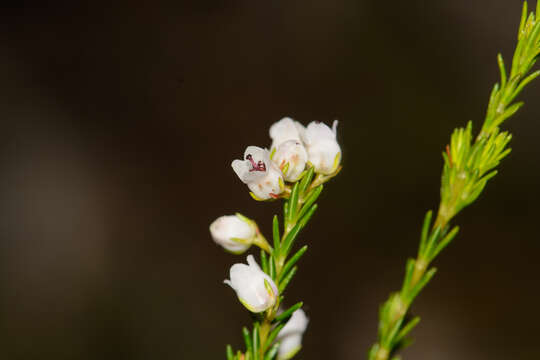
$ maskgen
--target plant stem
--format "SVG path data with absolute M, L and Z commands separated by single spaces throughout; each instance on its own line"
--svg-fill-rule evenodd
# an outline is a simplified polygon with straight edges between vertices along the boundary
M 435 274 L 435 268 L 428 269 L 430 264 L 440 252 L 450 243 L 457 233 L 457 226 L 449 231 L 449 224 L 453 217 L 464 208 L 474 202 L 482 192 L 488 180 L 494 176 L 499 162 L 511 151 L 506 147 L 511 139 L 511 134 L 499 130 L 500 125 L 519 110 L 523 103 L 512 103 L 527 84 L 540 75 L 539 70 L 527 76 L 540 54 L 540 0 L 534 13 L 528 13 L 527 2 L 524 2 L 518 36 L 518 42 L 514 54 L 510 74 L 508 78 L 502 55 L 497 57 L 501 80 L 492 90 L 485 119 L 478 135 L 473 138 L 471 121 L 465 128 L 459 128 L 454 131 L 443 155 L 444 163 L 441 181 L 441 198 L 436 220 L 431 225 L 431 211 L 426 214 L 417 257 L 407 261 L 405 277 L 401 290 L 390 295 L 389 299 L 382 305 L 379 316 L 379 328 L 378 339 L 369 352 L 369 360 L 387 360 L 400 350 L 407 345 L 407 335 L 418 324 L 419 318 L 406 319 L 409 308 L 416 297 Z
M 277 301 L 275 306 L 267 311 L 265 315 L 264 319 L 260 326 L 260 360 L 263 360 L 265 355 L 264 350 L 271 344 L 266 344 L 267 338 L 272 326 L 272 322 L 277 314 L 277 310 L 279 307 L 279 301 Z M 275 264 L 276 270 L 275 278 L 280 280 L 281 273 L 287 257 L 287 254 L 280 254 Z M 284 230 L 281 239 L 281 245 L 297 223 L 298 219 L 294 218 L 294 220 L 290 222 L 285 223 Z M 303 205 L 304 199 L 302 195 L 298 197 L 298 203 Z M 280 285 L 279 280 L 275 283 L 279 287 Z

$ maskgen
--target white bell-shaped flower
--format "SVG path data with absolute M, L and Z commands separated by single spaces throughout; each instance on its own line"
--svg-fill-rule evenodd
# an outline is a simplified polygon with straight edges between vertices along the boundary
M 307 327 L 309 320 L 302 309 L 299 309 L 294 312 L 289 320 L 279 333 L 276 340 L 280 343 L 277 360 L 282 360 L 289 359 L 300 350 L 301 347 L 302 337 Z
M 301 142 L 297 140 L 287 140 L 279 145 L 272 158 L 272 161 L 282 170 L 285 181 L 296 182 L 300 177 L 305 168 L 308 157 L 307 151 Z
M 249 222 L 249 220 L 239 215 L 230 215 L 228 216 L 222 216 L 215 220 L 210 226 L 210 230 L 213 240 L 218 244 L 231 253 L 239 254 L 245 252 L 251 245 L 255 239 L 257 229 L 253 222 Z
M 233 160 L 232 165 L 235 172 L 242 181 L 246 184 L 253 194 L 258 200 L 266 200 L 272 198 L 277 198 L 280 193 L 284 190 L 283 176 L 281 171 L 270 159 L 270 154 L 268 150 L 253 146 L 248 146 L 244 154 L 244 160 Z
M 327 126 L 326 124 L 318 122 L 311 122 L 308 126 L 303 136 L 303 140 L 307 150 L 309 162 L 315 167 L 315 172 L 327 175 L 331 174 L 336 171 L 341 160 L 341 149 L 336 139 L 337 119 L 333 124 L 332 129 Z
M 266 310 L 274 305 L 279 294 L 277 286 L 269 276 L 262 271 L 252 255 L 247 256 L 248 265 L 240 263 L 232 266 L 230 270 L 230 279 L 223 282 L 227 284 L 236 292 L 241 303 L 251 312 L 258 313 Z
M 272 139 L 272 143 L 271 150 L 274 151 L 284 142 L 290 140 L 295 140 L 300 142 L 305 131 L 304 126 L 298 122 L 288 117 L 286 117 L 275 123 L 270 127 L 269 134 Z

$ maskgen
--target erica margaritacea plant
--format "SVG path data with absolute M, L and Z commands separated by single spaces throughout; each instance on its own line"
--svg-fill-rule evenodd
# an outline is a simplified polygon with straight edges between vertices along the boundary
M 435 274 L 436 268 L 429 268 L 433 261 L 457 235 L 458 227 L 451 224 L 452 219 L 463 209 L 475 201 L 483 191 L 488 181 L 496 175 L 498 163 L 510 153 L 509 144 L 511 136 L 508 132 L 500 130 L 500 126 L 520 109 L 523 103 L 514 101 L 528 83 L 540 75 L 539 71 L 529 73 L 540 54 L 540 1 L 535 12 L 529 13 L 526 1 L 522 10 L 522 15 L 517 38 L 517 44 L 508 74 L 501 55 L 497 56 L 500 73 L 500 82 L 495 85 L 490 96 L 486 116 L 479 132 L 474 136 L 471 121 L 466 127 L 456 129 L 451 136 L 450 141 L 443 153 L 444 164 L 441 181 L 440 202 L 435 219 L 430 211 L 426 214 L 422 228 L 417 258 L 408 260 L 402 288 L 390 296 L 380 309 L 377 341 L 372 347 L 369 353 L 369 360 L 399 359 L 396 353 L 410 343 L 409 334 L 419 321 L 419 317 L 410 316 L 410 307 L 413 301 Z
M 260 262 L 252 255 L 247 256 L 247 264 L 241 263 L 234 264 L 229 271 L 230 279 L 224 280 L 235 292 L 241 304 L 252 314 L 253 324 L 250 328 L 244 327 L 242 333 L 246 349 L 234 351 L 231 346 L 227 346 L 226 356 L 228 360 L 290 360 L 300 351 L 303 334 L 307 327 L 308 320 L 300 301 L 288 308 L 284 307 L 284 292 L 297 270 L 297 263 L 307 250 L 307 244 L 293 252 L 295 242 L 300 232 L 309 222 L 317 208 L 316 202 L 323 189 L 323 184 L 338 174 L 341 168 L 341 149 L 337 141 L 336 133 L 337 121 L 332 128 L 323 123 L 313 122 L 306 127 L 290 118 L 284 118 L 271 126 L 269 132 L 272 142 L 269 150 L 255 146 L 248 146 L 241 160 L 234 160 L 231 165 L 241 181 L 247 185 L 253 198 L 259 201 L 280 200 L 284 202 L 281 227 L 277 215 L 273 217 L 272 244 L 268 242 L 254 221 L 240 214 L 219 217 L 210 226 L 211 235 L 215 242 L 230 253 L 239 254 L 246 252 L 254 245 L 260 248 Z

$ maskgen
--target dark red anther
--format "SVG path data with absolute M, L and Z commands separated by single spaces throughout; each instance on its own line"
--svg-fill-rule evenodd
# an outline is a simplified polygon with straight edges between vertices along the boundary
M 450 165 L 450 167 L 452 166 L 452 162 L 453 162 L 449 147 L 449 145 L 446 145 L 446 153 L 448 157 Z
M 262 161 L 258 161 L 258 163 L 255 163 L 251 154 L 246 155 L 246 159 L 250 161 L 252 167 L 249 171 L 249 172 L 258 171 L 266 171 L 266 167 L 264 162 Z

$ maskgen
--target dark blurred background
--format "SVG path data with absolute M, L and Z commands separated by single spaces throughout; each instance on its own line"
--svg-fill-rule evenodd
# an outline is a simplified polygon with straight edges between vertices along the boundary
M 287 295 L 289 302 L 304 300 L 310 321 L 300 359 L 363 359 L 375 339 L 378 305 L 401 283 L 406 257 L 415 254 L 424 212 L 437 207 L 443 149 L 453 129 L 471 119 L 477 128 L 483 118 L 490 88 L 498 78 L 496 55 L 499 50 L 510 62 L 521 9 L 521 1 L 486 0 L 400 1 L 355 0 L 323 1 L 181 1 L 167 2 L 13 2 L 0 9 L 0 356 L 4 359 L 224 359 L 224 344 L 241 345 L 240 327 L 251 321 L 231 290 L 222 283 L 231 264 L 246 260 L 226 254 L 211 241 L 207 226 L 218 216 L 239 211 L 257 220 L 268 234 L 271 215 L 281 210 L 279 203 L 255 203 L 229 166 L 232 159 L 241 157 L 247 145 L 269 146 L 268 127 L 285 115 L 303 122 L 340 120 L 339 139 L 344 150 L 342 174 L 328 185 L 319 202 L 320 210 L 299 241 L 311 244 Z M 423 320 L 414 334 L 417 342 L 404 353 L 406 359 L 539 359 L 538 335 L 540 286 L 538 265 L 539 169 L 540 86 L 537 81 L 521 97 L 527 104 L 505 127 L 514 133 L 513 151 L 478 202 L 457 218 L 463 232 L 436 263 L 439 273 L 412 308 Z

